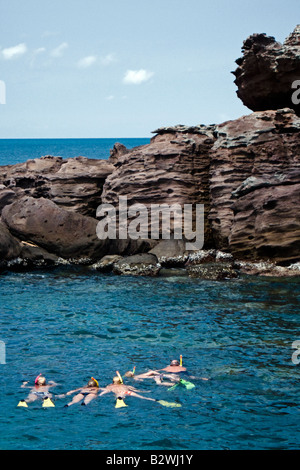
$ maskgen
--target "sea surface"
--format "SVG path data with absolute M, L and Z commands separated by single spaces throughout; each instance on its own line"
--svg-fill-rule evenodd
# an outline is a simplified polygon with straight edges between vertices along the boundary
M 107 159 L 110 155 L 110 151 L 116 142 L 120 142 L 128 148 L 132 148 L 137 146 L 149 144 L 150 138 L 127 138 L 75 139 L 71 139 L 0 139 L 0 166 L 14 164 L 24 162 L 29 159 L 39 158 L 47 155 L 58 156 L 66 158 L 82 156 L 95 159 Z
M 0 426 L 0 450 L 146 450 L 150 451 L 235 450 L 291 450 L 300 448 L 299 419 L 300 414 L 299 391 L 300 366 L 292 360 L 294 342 L 300 339 L 299 324 L 300 280 L 250 277 L 214 282 L 188 278 L 180 271 L 165 270 L 158 278 L 138 277 L 125 277 L 99 273 L 87 268 L 58 268 L 25 272 L 5 272 L 0 275 L 0 340 L 5 348 L 5 356 L 0 355 L 0 385 L 1 389 Z M 115 398 L 108 394 L 91 402 L 88 406 L 75 405 L 68 408 L 63 407 L 70 399 L 56 396 L 83 386 L 93 375 L 102 387 L 110 383 L 117 370 L 123 375 L 135 366 L 138 373 L 161 368 L 181 355 L 196 387 L 191 390 L 179 387 L 172 391 L 150 380 L 139 382 L 124 378 L 125 383 L 136 386 L 143 395 L 183 405 L 175 408 L 132 397 L 126 398 L 127 408 L 115 408 Z M 26 398 L 29 389 L 20 388 L 23 380 L 32 384 L 39 372 L 59 384 L 53 389 L 55 408 L 43 408 L 40 400 L 24 408 L 17 407 L 19 400 Z M 13 162 L 26 154 L 36 157 L 34 150 L 18 148 L 11 152 Z M 41 154 L 70 155 L 52 147 Z M 92 156 L 90 146 L 85 153 L 74 146 L 71 155 L 82 154 Z M 7 154 L 2 156 L 8 165 Z

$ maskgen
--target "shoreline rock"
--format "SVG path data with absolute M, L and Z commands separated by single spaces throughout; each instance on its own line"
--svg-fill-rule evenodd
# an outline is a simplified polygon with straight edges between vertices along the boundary
M 236 61 L 238 66 L 234 74 L 239 96 L 245 105 L 255 111 L 248 115 L 219 124 L 186 126 L 180 125 L 157 128 L 149 144 L 130 149 L 116 142 L 107 160 L 97 160 L 80 157 L 65 159 L 58 157 L 46 156 L 15 165 L 0 166 L 0 268 L 16 268 L 49 267 L 63 264 L 86 266 L 100 272 L 156 276 L 164 269 L 183 269 L 191 276 L 213 279 L 231 277 L 240 274 L 275 276 L 298 276 L 300 257 L 300 219 L 298 215 L 300 187 L 300 108 L 291 102 L 291 82 L 300 77 L 300 24 L 282 44 L 264 34 L 253 34 L 243 43 L 243 56 Z M 156 240 L 151 240 L 149 218 L 147 239 L 99 240 L 96 234 L 97 223 L 96 210 L 101 203 L 112 204 L 117 211 L 120 196 L 127 196 L 128 207 L 140 203 L 150 212 L 153 205 L 181 206 L 192 205 L 194 218 L 196 204 L 204 204 L 204 244 L 203 249 L 192 253 L 185 250 L 183 221 L 171 220 L 169 240 Z M 178 222 L 183 230 L 183 241 L 174 239 L 175 227 Z
M 276 41 L 274 37 L 263 34 L 253 34 L 244 41 L 242 50 L 244 55 L 236 61 L 238 66 L 236 70 L 232 72 L 235 76 L 235 83 L 238 87 L 237 96 L 242 100 L 243 104 L 253 111 L 259 111 L 277 109 L 288 107 L 294 109 L 298 116 L 300 115 L 300 105 L 292 102 L 292 85 L 294 81 L 299 80 L 300 74 L 300 24 L 294 30 L 282 44 Z
M 159 273 L 161 267 L 156 256 L 152 254 L 147 253 L 143 254 L 139 254 L 126 257 L 122 258 L 117 261 L 113 263 L 113 268 L 112 273 L 119 275 L 145 276 L 156 277 Z
M 217 281 L 221 280 L 234 279 L 238 277 L 238 273 L 233 267 L 231 263 L 203 263 L 201 264 L 191 265 L 187 267 L 189 277 L 194 278 L 200 278 L 200 279 Z

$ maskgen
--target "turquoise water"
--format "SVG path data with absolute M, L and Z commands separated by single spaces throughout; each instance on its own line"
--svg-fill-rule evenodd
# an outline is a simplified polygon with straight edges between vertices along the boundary
M 6 343 L 6 364 L 1 364 L 0 449 L 151 450 L 298 449 L 300 444 L 299 431 L 299 384 L 300 366 L 292 363 L 292 343 L 299 338 L 299 304 L 300 292 L 298 280 L 244 278 L 230 281 L 214 282 L 191 279 L 182 276 L 150 278 L 120 277 L 82 269 L 67 269 L 57 268 L 49 272 L 5 273 L 0 276 L 0 339 Z M 148 396 L 182 403 L 182 408 L 167 408 L 155 403 L 128 397 L 127 408 L 115 409 L 113 396 L 105 395 L 85 407 L 79 405 L 64 409 L 67 399 L 55 399 L 55 408 L 43 409 L 39 401 L 24 409 L 15 406 L 25 395 L 20 386 L 24 380 L 33 381 L 40 371 L 60 384 L 54 391 L 59 394 L 81 386 L 92 376 L 97 378 L 101 386 L 109 384 L 117 369 L 121 374 L 135 366 L 138 373 L 166 366 L 171 358 L 178 358 L 181 353 L 189 371 L 199 379 L 194 380 L 196 387 L 190 391 L 180 388 L 170 392 L 150 381 L 135 385 L 142 390 L 151 390 Z M 210 381 L 202 381 L 199 377 L 207 377 Z
M 150 138 L 102 138 L 100 139 L 0 139 L 0 166 L 24 162 L 29 159 L 39 158 L 46 155 L 59 156 L 66 158 L 82 156 L 90 158 L 101 159 L 108 159 L 111 150 L 116 142 L 120 142 L 128 148 L 149 144 Z
M 0 449 L 17 450 L 170 450 L 269 449 L 298 449 L 300 444 L 298 429 L 299 417 L 299 385 L 300 365 L 292 364 L 293 342 L 300 339 L 298 324 L 300 291 L 299 280 L 248 278 L 218 282 L 203 281 L 180 276 L 161 276 L 157 278 L 139 278 L 105 275 L 86 269 L 56 269 L 48 271 L 5 273 L 0 274 L 0 340 L 6 345 L 6 364 L 0 364 L 1 407 L 0 412 Z M 101 387 L 109 384 L 117 369 L 123 374 L 135 365 L 137 373 L 164 366 L 181 354 L 189 371 L 197 377 L 194 390 L 178 389 L 170 392 L 151 381 L 133 384 L 142 390 L 150 390 L 148 396 L 181 403 L 181 408 L 167 408 L 155 403 L 128 397 L 127 408 L 115 409 L 113 396 L 107 395 L 94 401 L 87 407 L 78 406 L 63 408 L 68 399 L 55 399 L 56 408 L 42 409 L 40 401 L 24 409 L 16 406 L 26 390 L 19 388 L 24 380 L 33 381 L 40 371 L 60 385 L 53 390 L 59 394 L 84 385 L 91 376 L 97 377 Z M 50 154 L 65 158 L 81 155 L 91 158 L 107 158 L 115 142 L 121 142 L 129 148 L 149 143 L 149 139 L 17 139 L 0 141 L 0 165 L 11 164 Z

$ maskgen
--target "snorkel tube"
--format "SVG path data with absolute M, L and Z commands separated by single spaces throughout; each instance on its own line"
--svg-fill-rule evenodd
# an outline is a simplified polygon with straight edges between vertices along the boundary
M 182 367 L 183 362 L 182 361 L 182 355 L 180 355 L 180 366 Z
M 135 367 L 134 365 L 132 373 L 134 377 L 135 373 L 136 365 Z
M 116 371 L 116 373 L 119 378 L 121 384 L 123 384 L 123 380 L 119 372 L 120 371 Z
M 99 384 L 97 380 L 93 377 L 91 377 L 91 381 L 92 379 L 96 384 L 96 385 L 99 389 Z
M 35 379 L 35 384 L 37 387 L 38 383 L 39 378 L 43 375 L 40 373 Z

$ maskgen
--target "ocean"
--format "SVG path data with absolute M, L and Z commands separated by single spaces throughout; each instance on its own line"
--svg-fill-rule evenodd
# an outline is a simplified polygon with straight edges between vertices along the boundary
M 5 358 L 0 356 L 1 411 L 0 416 L 0 450 L 46 450 L 165 451 L 230 450 L 290 450 L 299 448 L 299 386 L 300 366 L 293 358 L 295 343 L 299 338 L 299 308 L 300 296 L 299 279 L 281 279 L 243 276 L 237 279 L 214 282 L 188 278 L 179 271 L 164 270 L 158 278 L 126 277 L 98 273 L 86 267 L 58 267 L 53 269 L 22 272 L 5 272 L 0 275 L 0 340 L 5 348 Z M 142 382 L 124 378 L 125 383 L 136 386 L 142 395 L 180 404 L 174 408 L 133 397 L 126 397 L 126 408 L 115 408 L 115 398 L 109 393 L 85 406 L 63 407 L 71 398 L 58 396 L 83 385 L 93 376 L 102 388 L 111 382 L 118 370 L 123 377 L 126 371 L 136 367 L 136 373 L 162 368 L 181 355 L 195 386 L 191 391 L 180 386 L 172 390 L 149 379 Z M 108 139 L 67 139 L 46 141 L 0 141 L 1 164 L 10 164 L 50 154 L 66 157 L 82 155 L 93 158 L 106 158 L 115 141 Z M 28 389 L 20 388 L 23 380 L 32 384 L 39 372 L 59 384 L 53 389 L 55 408 L 42 408 L 41 400 L 31 404 L 27 408 L 17 407 L 18 401 L 27 397 Z M 129 147 L 142 144 L 141 140 L 116 139 Z
M 29 159 L 39 158 L 46 155 L 59 156 L 63 158 L 68 158 L 82 156 L 94 159 L 108 159 L 110 152 L 116 142 L 120 142 L 128 148 L 145 145 L 150 142 L 150 138 L 125 138 L 77 139 L 71 138 L 69 139 L 0 139 L 0 166 L 21 163 Z

